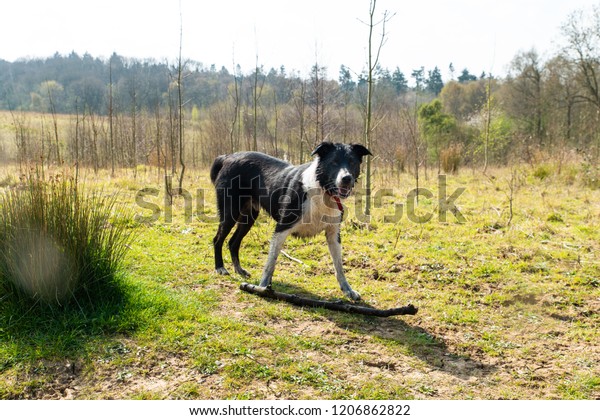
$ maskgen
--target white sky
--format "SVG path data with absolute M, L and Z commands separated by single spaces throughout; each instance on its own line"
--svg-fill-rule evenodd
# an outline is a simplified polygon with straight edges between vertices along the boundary
M 358 74 L 366 65 L 367 27 L 359 21 L 368 19 L 369 0 L 181 0 L 184 57 L 209 65 L 225 66 L 232 71 L 234 59 L 246 73 L 254 69 L 257 53 L 259 64 L 268 69 L 284 65 L 288 71 L 295 70 L 305 74 L 315 62 L 327 66 L 329 77 L 337 79 L 340 65 L 345 64 Z M 483 71 L 504 75 L 508 65 L 517 52 L 535 47 L 542 56 L 554 52 L 560 40 L 559 27 L 572 11 L 598 4 L 598 0 L 451 0 L 378 0 L 376 16 L 381 17 L 384 10 L 397 14 L 387 25 L 388 39 L 381 53 L 381 64 L 391 70 L 398 66 L 409 78 L 412 70 L 423 66 L 429 70 L 437 65 L 447 79 L 449 62 L 453 63 L 457 73 L 465 67 L 478 76 Z M 82 54 L 88 52 L 95 57 L 109 57 L 113 51 L 126 57 L 172 59 L 177 56 L 179 45 L 180 11 L 179 0 L 4 0 L 0 10 L 0 58 L 10 61 L 25 57 L 46 57 L 56 53 L 67 54 L 72 51 Z

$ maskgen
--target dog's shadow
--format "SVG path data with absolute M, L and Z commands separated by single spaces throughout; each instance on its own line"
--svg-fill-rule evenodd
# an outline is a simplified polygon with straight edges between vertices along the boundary
M 364 315 L 344 313 L 320 308 L 306 308 L 321 313 L 324 317 L 341 328 L 365 336 L 376 338 L 380 342 L 404 354 L 413 355 L 429 365 L 431 370 L 439 370 L 464 380 L 475 377 L 480 378 L 488 375 L 495 370 L 495 367 L 464 354 L 457 354 L 450 349 L 443 338 L 430 331 L 418 325 L 421 316 L 427 312 L 427 307 L 421 307 L 415 316 L 394 317 L 382 318 Z M 273 286 L 275 290 L 317 300 L 325 299 L 299 286 L 274 282 Z M 370 365 L 396 368 L 396 362 L 388 360 L 370 360 L 365 362 Z M 354 304 L 359 306 L 375 308 L 367 302 L 363 301 L 356 303 L 344 301 L 344 303 Z M 287 302 L 276 302 L 281 305 L 292 305 Z

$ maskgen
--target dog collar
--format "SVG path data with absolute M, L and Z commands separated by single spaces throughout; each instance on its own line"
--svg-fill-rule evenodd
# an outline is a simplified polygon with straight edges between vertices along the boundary
M 331 195 L 330 196 L 335 202 L 339 210 L 343 213 L 344 209 L 339 197 L 334 195 L 329 194 Z

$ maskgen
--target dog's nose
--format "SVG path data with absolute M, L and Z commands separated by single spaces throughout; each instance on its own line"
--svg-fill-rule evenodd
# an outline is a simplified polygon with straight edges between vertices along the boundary
M 345 184 L 351 184 L 353 180 L 353 177 L 350 175 L 346 175 L 342 177 L 341 181 Z

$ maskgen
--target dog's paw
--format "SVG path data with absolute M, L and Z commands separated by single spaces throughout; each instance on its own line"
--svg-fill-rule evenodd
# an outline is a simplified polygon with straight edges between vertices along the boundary
M 260 283 L 259 282 L 259 287 L 266 288 L 270 288 L 271 286 L 271 280 L 269 279 L 262 279 Z
M 248 272 L 244 269 L 240 267 L 236 267 L 235 269 L 236 273 L 246 278 L 252 277 L 251 276 L 249 272 Z
M 216 272 L 221 275 L 229 275 L 229 274 L 228 270 L 224 267 L 218 267 L 220 268 L 216 268 Z
M 344 292 L 347 297 L 352 300 L 357 301 L 361 300 L 361 295 L 357 292 L 351 289 L 344 291 Z

